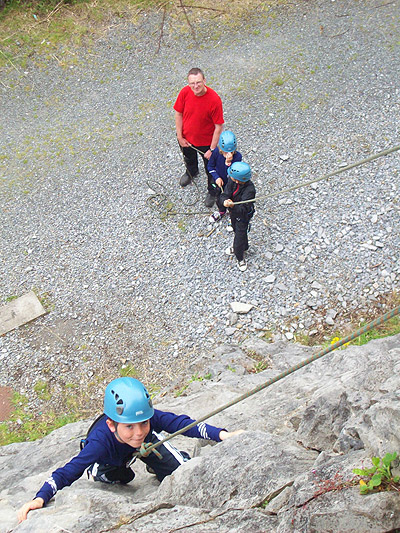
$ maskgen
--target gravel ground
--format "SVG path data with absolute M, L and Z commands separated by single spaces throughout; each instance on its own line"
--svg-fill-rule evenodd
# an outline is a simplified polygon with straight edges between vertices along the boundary
M 172 105 L 190 67 L 202 66 L 208 82 L 223 98 L 226 126 L 237 134 L 239 149 L 250 164 L 259 196 L 311 180 L 399 143 L 400 3 L 340 1 L 281 3 L 274 7 L 264 5 L 246 17 L 215 18 L 208 22 L 194 18 L 205 11 L 189 12 L 200 45 L 196 47 L 187 25 L 172 15 L 167 17 L 161 49 L 157 54 L 161 14 L 142 15 L 136 24 L 118 21 L 94 44 L 79 49 L 63 48 L 48 58 L 34 56 L 23 72 L 12 68 L 1 73 L 0 204 L 1 213 L 0 302 L 34 288 L 51 310 L 46 316 L 0 338 L 0 385 L 13 387 L 30 398 L 30 408 L 37 411 L 44 407 L 32 388 L 37 381 L 48 382 L 55 406 L 68 389 L 87 391 L 94 402 L 102 393 L 104 383 L 118 374 L 124 365 L 132 366 L 148 384 L 165 384 L 176 378 L 197 355 L 226 342 L 236 343 L 265 329 L 291 336 L 338 331 L 354 317 L 370 313 L 399 287 L 400 273 L 398 217 L 399 151 L 295 192 L 260 201 L 252 226 L 247 271 L 243 274 L 223 252 L 232 239 L 223 220 L 211 234 L 207 214 L 165 216 L 165 203 L 149 202 L 150 188 L 167 195 L 169 205 L 179 212 L 206 211 L 203 202 L 206 191 L 205 175 L 184 190 L 177 184 L 184 167 L 176 143 Z M 248 315 L 233 316 L 229 304 L 235 300 L 255 305 Z

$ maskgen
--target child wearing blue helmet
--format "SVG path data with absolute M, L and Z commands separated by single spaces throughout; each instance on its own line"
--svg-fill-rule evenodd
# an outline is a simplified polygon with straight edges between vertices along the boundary
M 218 210 L 210 216 L 210 222 L 217 222 L 226 214 L 226 208 L 220 200 L 220 196 L 228 181 L 228 170 L 232 164 L 242 160 L 242 155 L 237 150 L 237 143 L 235 135 L 232 131 L 227 130 L 221 133 L 217 147 L 213 150 L 208 163 L 208 170 L 213 180 L 216 187 L 216 202 Z
M 249 223 L 254 213 L 254 202 L 247 202 L 255 198 L 256 193 L 254 185 L 251 179 L 251 171 L 250 167 L 246 162 L 234 162 L 228 169 L 228 174 L 230 178 L 220 198 L 220 200 L 225 207 L 229 208 L 232 226 L 234 231 L 234 237 L 233 246 L 226 249 L 227 255 L 235 255 L 238 263 L 239 270 L 243 272 L 247 269 L 247 264 L 244 257 L 244 252 L 248 250 L 248 233 Z M 238 202 L 246 202 L 245 203 L 237 205 Z
M 19 521 L 24 521 L 31 510 L 40 509 L 48 503 L 57 491 L 79 479 L 86 469 L 89 478 L 106 483 L 128 483 L 134 479 L 135 475 L 130 466 L 135 461 L 135 453 L 146 443 L 150 445 L 161 440 L 160 432 L 174 433 L 194 422 L 186 415 L 179 415 L 154 409 L 149 393 L 141 382 L 133 378 L 125 377 L 113 380 L 106 388 L 104 402 L 104 414 L 93 423 L 86 438 L 82 443 L 80 453 L 64 466 L 55 470 L 38 491 L 34 499 L 24 504 L 18 512 Z M 186 452 L 181 452 L 167 442 L 158 447 L 147 456 L 140 456 L 141 460 L 146 463 L 148 471 L 156 474 L 159 482 L 190 458 Z M 241 431 L 229 433 L 225 430 L 201 422 L 182 435 L 211 440 L 219 442 Z

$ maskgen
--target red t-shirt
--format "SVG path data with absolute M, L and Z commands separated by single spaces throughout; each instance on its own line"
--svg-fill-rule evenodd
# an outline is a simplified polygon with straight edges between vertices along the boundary
M 201 96 L 195 96 L 192 90 L 187 84 L 179 93 L 174 106 L 174 110 L 183 115 L 183 120 L 182 133 L 186 140 L 196 146 L 209 146 L 214 133 L 215 125 L 224 123 L 223 114 L 222 103 L 221 99 L 215 91 L 208 87 L 206 93 Z

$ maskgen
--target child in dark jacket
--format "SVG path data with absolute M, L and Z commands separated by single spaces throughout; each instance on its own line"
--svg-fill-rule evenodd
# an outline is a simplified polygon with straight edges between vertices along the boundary
M 64 466 L 54 471 L 37 493 L 34 499 L 24 504 L 18 512 L 19 521 L 24 521 L 31 510 L 39 509 L 46 505 L 57 491 L 79 479 L 86 469 L 90 479 L 111 484 L 118 483 L 126 484 L 133 480 L 135 475 L 130 466 L 135 460 L 138 450 L 162 440 L 159 434 L 162 431 L 173 433 L 190 425 L 194 421 L 185 415 L 178 415 L 153 409 L 149 393 L 141 382 L 133 378 L 126 377 L 113 380 L 106 388 L 104 402 L 104 415 L 98 418 L 89 430 L 87 438 L 83 442 L 81 452 Z M 191 457 L 185 452 L 181 452 L 172 446 L 169 442 L 165 442 L 152 451 L 140 456 L 141 460 L 146 463 L 148 471 L 155 474 L 160 482 Z M 213 440 L 218 442 L 243 431 L 231 432 L 204 423 L 200 423 L 183 433 L 185 436 Z
M 247 264 L 244 258 L 244 252 L 248 250 L 248 231 L 249 223 L 255 211 L 253 202 L 236 205 L 237 202 L 250 200 L 255 198 L 256 193 L 254 185 L 251 179 L 251 170 L 249 165 L 244 162 L 235 162 L 229 167 L 228 172 L 230 178 L 221 196 L 221 201 L 225 207 L 229 208 L 232 226 L 234 231 L 234 239 L 232 247 L 227 248 L 226 253 L 229 255 L 235 255 L 238 263 L 239 270 L 243 272 L 247 269 Z
M 213 223 L 218 221 L 226 214 L 226 208 L 220 200 L 220 196 L 228 181 L 228 168 L 235 162 L 242 161 L 242 155 L 237 150 L 237 143 L 235 135 L 231 131 L 227 130 L 220 135 L 218 145 L 213 151 L 208 163 L 208 170 L 216 186 L 216 202 L 218 210 L 211 215 L 209 220 Z

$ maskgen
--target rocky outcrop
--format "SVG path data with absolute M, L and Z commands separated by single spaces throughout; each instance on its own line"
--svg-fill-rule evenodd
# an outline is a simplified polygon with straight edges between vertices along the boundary
M 107 486 L 90 482 L 84 477 L 59 493 L 46 509 L 30 513 L 28 520 L 17 526 L 16 511 L 21 504 L 31 497 L 54 468 L 65 463 L 79 449 L 79 438 L 88 428 L 88 421 L 69 425 L 36 442 L 9 445 L 0 450 L 0 530 L 21 532 L 107 531 L 119 524 L 119 531 L 163 532 L 170 531 L 323 532 L 384 532 L 400 528 L 400 495 L 395 491 L 360 495 L 357 478 L 351 470 L 369 465 L 370 457 L 400 450 L 400 378 L 400 335 L 358 347 L 352 347 L 332 353 L 213 417 L 210 422 L 233 430 L 243 428 L 246 432 L 216 445 L 178 436 L 174 444 L 192 454 L 193 458 L 160 484 L 146 472 L 140 460 L 134 466 L 136 479 L 130 486 Z M 178 397 L 172 387 L 157 401 L 157 407 L 200 417 L 251 389 L 312 354 L 316 350 L 283 342 L 269 343 L 253 338 L 240 347 L 222 346 L 215 353 L 193 362 L 185 389 L 180 388 Z M 266 369 L 257 373 L 260 359 Z

